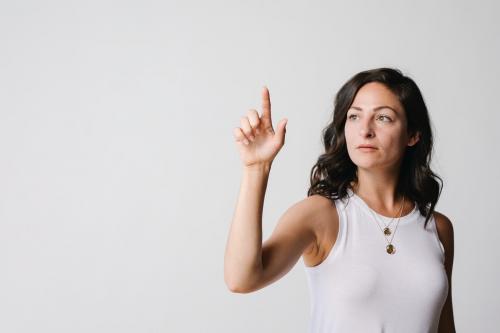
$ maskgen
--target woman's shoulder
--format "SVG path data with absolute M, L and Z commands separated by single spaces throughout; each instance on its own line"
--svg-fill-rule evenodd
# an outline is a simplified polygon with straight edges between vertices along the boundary
M 338 221 L 339 219 L 337 211 L 337 207 L 332 199 L 318 194 L 314 194 L 304 199 L 307 208 L 311 213 L 310 218 L 310 222 L 318 238 L 319 242 L 333 229 L 335 231 L 338 226 Z
M 309 249 L 304 252 L 304 260 L 307 266 L 313 266 L 317 265 L 324 260 L 325 255 L 333 245 L 336 239 L 339 225 L 339 220 L 336 207 L 334 201 L 330 198 L 318 194 L 314 194 L 304 199 L 304 202 L 308 208 L 312 213 L 309 221 L 316 236 L 316 242 Z
M 446 259 L 445 260 L 448 264 L 453 262 L 454 244 L 454 229 L 453 224 L 447 216 L 440 212 L 434 210 L 433 214 L 434 218 L 439 239 L 443 245 L 445 252 Z
M 318 216 L 318 215 L 331 214 L 336 211 L 336 207 L 332 199 L 319 194 L 314 194 L 303 199 L 305 207 L 310 210 L 312 214 Z
M 324 222 L 330 219 L 332 215 L 335 215 L 336 209 L 334 202 L 329 198 L 318 194 L 314 194 L 301 199 L 290 206 L 287 211 L 288 214 L 292 214 L 297 217 L 297 219 L 306 224 L 308 228 L 314 229 L 316 235 L 322 231 Z
M 450 231 L 452 234 L 453 230 L 453 225 L 451 221 L 447 216 L 440 212 L 434 210 L 433 214 L 436 224 L 436 228 L 438 229 L 438 233 L 442 233 L 443 235 L 444 236 L 449 235 Z

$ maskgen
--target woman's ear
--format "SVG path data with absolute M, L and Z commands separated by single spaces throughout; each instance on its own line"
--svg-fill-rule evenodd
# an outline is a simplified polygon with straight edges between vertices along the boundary
M 420 132 L 417 131 L 414 135 L 411 136 L 408 142 L 408 146 L 412 146 L 416 144 L 419 141 L 420 137 Z

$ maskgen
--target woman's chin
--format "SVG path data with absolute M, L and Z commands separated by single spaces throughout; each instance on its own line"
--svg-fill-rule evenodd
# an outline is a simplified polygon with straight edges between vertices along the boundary
M 372 169 L 376 168 L 380 166 L 380 163 L 374 159 L 362 158 L 364 159 L 361 159 L 353 160 L 353 162 L 358 168 L 367 169 Z

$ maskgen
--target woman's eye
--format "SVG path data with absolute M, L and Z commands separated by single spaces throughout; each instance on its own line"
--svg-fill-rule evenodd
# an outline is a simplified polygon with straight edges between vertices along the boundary
M 390 122 L 393 120 L 389 117 L 384 115 L 382 115 L 378 118 L 387 118 L 387 121 Z M 357 115 L 350 115 L 349 114 L 348 119 L 352 119 L 352 117 L 357 117 Z

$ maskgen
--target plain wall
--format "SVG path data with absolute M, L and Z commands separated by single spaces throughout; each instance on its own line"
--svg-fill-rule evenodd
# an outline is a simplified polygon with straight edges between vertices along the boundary
M 294 203 L 306 197 L 310 171 L 322 150 L 321 131 L 331 118 L 335 93 L 355 72 L 378 67 L 396 67 L 414 79 L 422 91 L 430 113 L 435 139 L 432 169 L 444 179 L 444 188 L 436 209 L 451 218 L 455 232 L 455 257 L 453 275 L 453 301 L 456 327 L 458 332 L 492 332 L 500 326 L 498 249 L 499 223 L 499 114 L 497 97 L 500 85 L 499 4 L 493 1 L 188 1 L 1 1 L 0 9 L 0 332 L 40 332 L 306 332 L 310 307 L 302 259 L 284 278 L 252 294 L 234 294 L 228 290 L 223 278 L 224 250 L 240 184 L 241 164 L 232 131 L 250 108 L 260 109 L 260 90 L 263 84 L 269 86 L 275 123 L 288 117 L 286 143 L 274 162 L 265 198 L 263 225 L 264 238 L 268 238 L 281 214 Z

